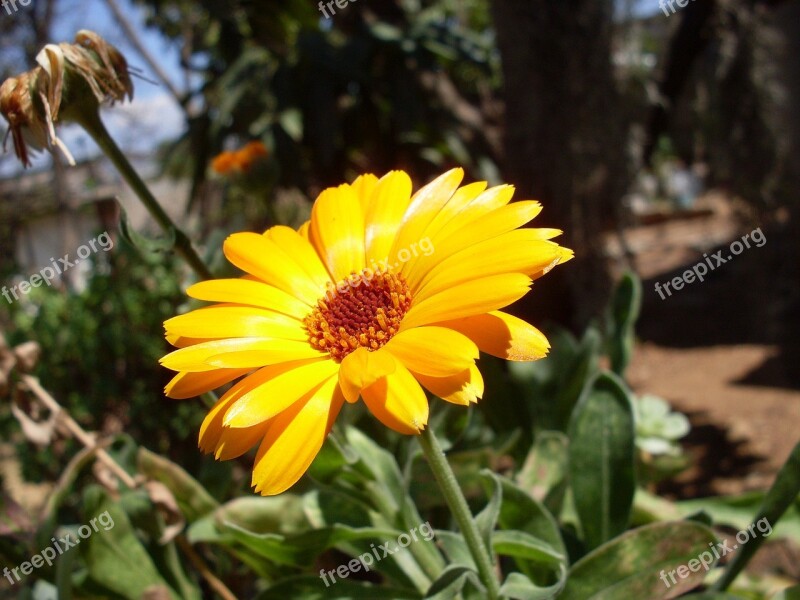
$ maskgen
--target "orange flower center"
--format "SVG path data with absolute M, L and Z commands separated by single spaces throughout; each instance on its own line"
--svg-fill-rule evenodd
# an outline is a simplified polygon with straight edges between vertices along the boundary
M 412 298 L 407 284 L 402 275 L 388 272 L 376 272 L 370 279 L 353 275 L 339 284 L 318 301 L 318 305 L 304 320 L 311 344 L 317 349 L 328 352 L 335 361 L 339 362 L 350 353 L 360 347 L 373 351 L 385 345 L 399 330 L 400 322 L 411 306 Z

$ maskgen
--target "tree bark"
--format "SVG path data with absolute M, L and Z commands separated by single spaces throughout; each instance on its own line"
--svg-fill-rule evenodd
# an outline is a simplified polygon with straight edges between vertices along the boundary
M 566 232 L 559 242 L 574 249 L 576 257 L 572 262 L 552 272 L 523 308 L 523 312 L 535 315 L 534 320 L 549 318 L 579 329 L 600 311 L 608 295 L 609 283 L 599 237 L 601 227 L 612 225 L 614 212 L 627 184 L 626 165 L 626 138 L 611 65 L 613 0 L 493 0 L 491 5 L 504 74 L 506 175 L 518 188 L 517 198 L 535 198 L 543 203 L 544 211 L 534 224 L 562 229 Z

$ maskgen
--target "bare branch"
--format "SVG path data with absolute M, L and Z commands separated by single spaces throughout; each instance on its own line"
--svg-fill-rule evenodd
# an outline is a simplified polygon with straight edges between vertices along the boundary
M 116 0 L 106 0 L 106 3 L 117 21 L 122 28 L 127 38 L 148 65 L 157 78 L 169 91 L 179 104 L 183 105 L 183 95 L 173 84 L 167 75 L 143 44 L 135 30 L 121 10 Z

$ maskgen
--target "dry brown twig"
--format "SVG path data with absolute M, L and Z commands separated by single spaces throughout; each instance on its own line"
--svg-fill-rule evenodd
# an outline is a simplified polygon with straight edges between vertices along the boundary
M 96 450 L 97 459 L 120 479 L 124 484 L 133 489 L 137 487 L 139 482 L 120 466 L 104 449 L 100 448 L 95 437 L 86 432 L 40 384 L 36 378 L 26 374 L 21 374 L 21 379 L 27 389 L 49 410 L 53 413 L 70 434 L 83 444 L 87 448 Z

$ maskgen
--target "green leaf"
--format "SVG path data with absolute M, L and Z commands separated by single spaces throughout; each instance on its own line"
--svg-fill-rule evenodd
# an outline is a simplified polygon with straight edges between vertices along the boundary
M 463 566 L 455 566 L 451 565 L 444 569 L 440 576 L 430 587 L 424 597 L 427 600 L 450 600 L 456 598 L 464 589 L 467 584 L 471 584 L 480 592 L 485 593 L 485 588 L 479 579 L 477 572 Z
M 299 532 L 308 529 L 308 522 L 303 513 L 302 499 L 294 494 L 287 493 L 271 497 L 249 496 L 234 499 L 214 511 L 213 518 L 220 524 L 231 524 L 255 533 L 265 533 L 270 532 L 286 534 Z
M 309 468 L 308 474 L 316 480 L 325 483 L 332 483 L 345 467 L 351 466 L 359 460 L 358 456 L 353 452 L 348 453 L 345 447 L 339 441 L 336 435 L 333 434 L 328 436 L 320 451 Z
M 359 460 L 353 465 L 353 469 L 366 477 L 357 490 L 362 493 L 366 502 L 382 515 L 386 523 L 400 530 L 410 530 L 424 523 L 415 503 L 409 495 L 406 483 L 394 455 L 381 447 L 373 440 L 356 428 L 348 427 L 346 431 L 347 444 L 344 450 L 357 456 Z M 413 575 L 411 562 L 416 561 L 418 567 L 429 581 L 431 574 L 440 572 L 445 566 L 441 555 L 435 546 L 427 544 L 422 546 L 416 545 L 411 552 L 411 556 L 401 555 L 397 560 L 408 576 L 414 576 L 419 582 L 419 577 Z M 342 491 L 352 495 L 355 490 L 344 487 Z M 385 523 L 374 520 L 375 524 L 381 526 Z M 352 516 L 346 521 L 351 522 Z
M 565 375 L 561 379 L 555 401 L 555 424 L 557 429 L 566 431 L 576 406 L 592 379 L 597 374 L 600 354 L 601 336 L 595 327 L 588 327 L 578 346 L 576 354 L 570 358 Z
M 305 576 L 286 579 L 275 584 L 257 596 L 255 600 L 344 600 L 357 599 L 372 600 L 379 598 L 402 600 L 418 600 L 422 597 L 420 593 L 413 590 L 388 586 L 383 586 L 378 587 L 372 584 L 342 580 L 337 577 L 336 582 L 325 584 L 321 577 L 309 577 Z
M 638 526 L 666 520 L 677 520 L 684 516 L 675 503 L 640 488 L 635 491 L 634 503 L 630 523 L 633 526 Z
M 159 586 L 169 591 L 171 599 L 180 597 L 170 587 L 158 571 L 152 560 L 135 534 L 127 515 L 118 503 L 113 502 L 105 491 L 95 485 L 86 489 L 84 496 L 85 515 L 90 519 L 107 513 L 110 518 L 102 521 L 111 523 L 110 528 L 101 527 L 88 538 L 81 541 L 80 548 L 86 561 L 91 579 L 108 590 L 130 600 L 139 600 L 148 588 Z
M 343 543 L 358 540 L 374 540 L 380 542 L 396 539 L 401 532 L 389 529 L 369 528 L 354 528 L 339 524 L 321 529 L 312 530 L 298 535 L 288 536 L 272 533 L 256 533 L 232 524 L 225 524 L 223 531 L 257 554 L 279 564 L 299 566 L 309 566 L 317 556 L 327 549 Z
M 568 330 L 553 326 L 547 333 L 553 349 L 545 360 L 530 362 L 512 362 L 507 366 L 511 379 L 521 386 L 535 416 L 536 431 L 547 430 L 566 431 L 573 410 L 583 391 L 591 379 L 598 371 L 601 343 L 601 337 L 596 327 L 588 327 L 579 343 Z M 518 424 L 521 417 L 518 413 L 515 420 Z
M 766 495 L 763 491 L 753 491 L 734 496 L 711 497 L 682 501 L 674 503 L 680 517 L 685 517 L 702 510 L 708 513 L 717 525 L 724 524 L 740 530 L 746 529 L 752 522 L 752 516 L 758 513 Z M 773 527 L 775 537 L 787 537 L 800 544 L 800 499 L 798 499 Z
M 638 277 L 630 271 L 623 275 L 614 292 L 610 308 L 610 338 L 608 342 L 612 370 L 622 378 L 632 356 L 635 343 L 635 324 L 639 316 L 642 298 L 641 283 Z
M 598 548 L 584 557 L 573 566 L 569 574 L 566 587 L 559 600 L 616 600 L 622 598 L 657 600 L 663 598 L 673 598 L 701 584 L 707 572 L 700 560 L 705 560 L 710 569 L 716 560 L 708 545 L 716 543 L 717 539 L 708 527 L 694 522 L 678 521 L 650 525 L 629 531 Z M 681 578 L 676 572 L 679 567 L 685 567 L 687 577 Z M 674 572 L 675 583 L 670 579 L 669 572 Z M 690 562 L 696 567 L 696 571 L 690 571 Z
M 486 549 L 492 549 L 492 534 L 495 528 L 499 515 L 500 509 L 502 502 L 502 488 L 500 482 L 491 471 L 485 470 L 481 472 L 483 483 L 487 488 L 491 486 L 491 494 L 488 503 L 475 518 L 475 522 Z
M 566 562 L 566 556 L 556 550 L 550 545 L 527 533 L 519 531 L 498 531 L 494 533 L 493 549 L 497 554 L 525 559 L 549 567 L 557 569 Z
M 499 524 L 505 530 L 515 530 L 527 533 L 542 540 L 560 554 L 566 554 L 564 543 L 556 521 L 543 505 L 508 479 L 497 476 L 502 486 L 503 501 L 499 517 Z
M 743 597 L 727 593 L 717 592 L 702 592 L 704 593 L 693 594 L 689 594 L 684 597 L 693 600 L 744 600 Z
M 567 484 L 568 462 L 568 449 L 569 441 L 566 435 L 559 431 L 543 430 L 537 433 L 534 443 L 526 459 L 520 472 L 516 475 L 515 479 L 522 489 L 527 490 L 532 496 L 542 499 L 546 507 L 556 515 L 560 513 Z
M 454 566 L 462 566 L 477 572 L 477 567 L 462 535 L 448 530 L 436 530 L 435 536 L 444 553 L 448 560 L 449 565 Z
M 563 579 L 554 585 L 543 587 L 535 585 L 530 579 L 519 573 L 510 573 L 500 589 L 501 596 L 517 600 L 550 600 L 556 596 L 563 586 Z
M 771 600 L 800 600 L 800 585 L 795 585 L 780 592 L 771 598 Z
M 149 451 L 141 446 L 139 450 L 137 460 L 140 473 L 164 484 L 173 494 L 184 516 L 189 523 L 209 513 L 218 507 L 217 501 L 206 491 L 204 487 L 179 466 L 165 458 Z
M 313 526 L 317 528 L 333 527 L 337 524 L 347 524 L 352 527 L 369 528 L 373 527 L 394 529 L 383 515 L 371 509 L 367 501 L 354 499 L 353 494 L 328 488 L 313 490 L 304 496 L 304 512 Z M 421 544 L 416 542 L 413 551 L 397 553 L 391 556 L 391 560 L 384 559 L 380 565 L 380 571 L 391 580 L 404 585 L 411 583 L 418 589 L 426 589 L 432 579 L 427 577 L 412 552 L 420 554 L 428 549 L 443 566 L 442 558 L 434 544 Z M 368 542 L 355 540 L 341 543 L 336 548 L 352 556 L 358 555 L 369 550 Z
M 72 592 L 73 587 L 72 582 L 72 577 L 75 570 L 75 562 L 80 554 L 73 552 L 68 552 L 61 555 L 56 564 L 56 572 L 55 581 L 58 592 L 57 597 L 60 600 L 72 600 L 74 596 Z
M 601 373 L 586 390 L 577 405 L 569 427 L 569 461 L 570 483 L 573 492 L 575 508 L 579 517 L 585 542 L 589 548 L 594 548 L 622 532 L 627 528 L 635 490 L 635 427 L 632 403 L 624 383 L 611 373 Z
M 346 434 L 349 447 L 353 449 L 360 459 L 360 465 L 363 469 L 368 470 L 374 481 L 382 485 L 373 491 L 380 496 L 373 498 L 378 502 L 377 507 L 383 506 L 385 515 L 392 520 L 396 519 L 406 494 L 401 472 L 393 455 L 381 447 L 359 430 L 353 427 L 349 427 Z
M 186 572 L 187 565 L 183 564 L 181 556 L 179 553 L 175 542 L 174 541 L 162 546 L 160 545 L 152 551 L 156 554 L 156 563 L 160 570 L 164 575 L 168 583 L 178 592 L 178 596 L 183 600 L 201 600 L 202 594 L 196 583 Z
M 321 486 L 317 489 L 312 490 L 303 496 L 303 507 L 304 513 L 313 527 L 321 528 L 339 523 L 346 523 L 351 526 L 358 527 L 368 527 L 374 525 L 379 516 L 361 499 L 352 494 Z
M 513 556 L 520 571 L 537 584 L 546 585 L 563 585 L 566 563 L 566 550 L 556 521 L 543 505 L 508 479 L 497 476 L 502 487 L 502 504 L 498 521 L 502 530 L 495 532 L 495 549 Z M 521 539 L 528 543 L 526 547 L 512 546 L 511 542 L 518 543 Z M 504 544 L 498 550 L 497 543 L 498 539 Z M 560 561 L 550 560 L 556 556 L 562 557 Z M 514 538 L 519 533 L 522 537 Z
M 722 577 L 714 584 L 713 589 L 719 591 L 724 591 L 735 579 L 765 540 L 767 536 L 772 533 L 772 529 L 790 506 L 797 501 L 800 494 L 800 443 L 798 443 L 777 475 L 775 481 L 767 493 L 756 516 L 753 520 L 750 533 L 757 531 L 754 525 L 758 524 L 758 531 L 761 535 L 750 535 L 745 545 L 739 544 L 741 547 L 729 564 L 727 565 Z M 762 523 L 765 529 L 769 529 L 769 534 L 762 530 Z

